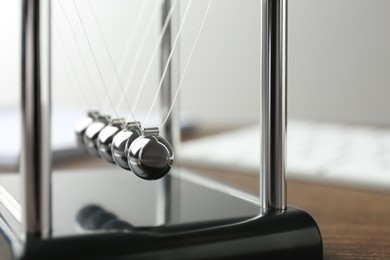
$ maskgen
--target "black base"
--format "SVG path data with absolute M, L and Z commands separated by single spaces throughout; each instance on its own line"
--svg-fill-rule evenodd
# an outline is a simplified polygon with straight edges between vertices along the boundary
M 172 224 L 159 226 L 155 226 L 159 194 L 158 190 L 162 183 L 146 182 L 126 172 L 93 168 L 75 172 L 64 172 L 53 174 L 53 238 L 42 240 L 30 233 L 23 242 L 13 236 L 12 230 L 20 230 L 7 213 L 0 218 L 0 230 L 9 241 L 15 259 L 170 259 L 322 259 L 322 242 L 320 232 L 313 218 L 305 212 L 290 206 L 284 211 L 269 211 L 259 216 L 260 207 L 255 196 L 249 201 L 250 194 L 232 195 L 232 191 L 223 186 L 183 170 L 181 178 L 173 177 L 172 181 L 179 181 L 179 202 L 174 208 L 178 215 Z M 13 194 L 18 180 L 6 182 L 3 177 L 2 185 Z M 100 213 L 89 215 L 87 209 L 93 204 L 101 206 Z M 78 227 L 90 232 L 80 234 Z M 107 225 L 114 219 L 115 225 Z M 111 231 L 115 228 L 120 231 Z
M 135 228 L 134 232 L 122 233 L 106 233 L 49 239 L 49 240 L 36 240 L 33 235 L 28 238 L 27 247 L 21 259 L 252 259 L 256 258 L 271 259 L 322 259 L 322 239 L 318 228 L 312 217 L 305 212 L 290 206 L 283 213 L 269 212 L 263 216 L 250 219 L 246 218 L 173 225 L 145 228 Z

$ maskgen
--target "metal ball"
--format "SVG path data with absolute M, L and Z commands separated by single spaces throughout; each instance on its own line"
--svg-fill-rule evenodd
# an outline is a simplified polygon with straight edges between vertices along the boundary
M 97 147 L 97 139 L 100 132 L 108 123 L 109 117 L 103 116 L 98 116 L 94 122 L 89 125 L 84 134 L 83 140 L 86 148 L 89 153 L 91 154 L 99 157 L 99 153 Z
M 161 178 L 167 174 L 170 170 L 173 163 L 174 157 L 173 151 L 171 146 L 165 139 L 158 135 L 158 128 L 148 128 L 143 130 L 143 134 L 131 144 L 129 151 L 128 158 L 128 163 L 132 171 L 139 177 L 143 179 L 150 180 L 155 180 Z
M 112 157 L 116 164 L 122 168 L 128 170 L 130 170 L 127 157 L 130 146 L 133 142 L 135 140 L 141 135 L 141 130 L 139 126 L 139 122 L 129 122 L 120 132 L 116 134 L 112 142 L 111 151 Z
M 83 137 L 84 139 L 84 134 L 89 125 L 93 123 L 96 118 L 98 117 L 99 113 L 98 111 L 89 111 L 86 117 L 83 118 L 79 120 L 76 124 L 75 129 L 77 141 L 78 146 L 81 148 L 85 148 Z
M 109 125 L 105 126 L 100 132 L 97 139 L 97 146 L 100 157 L 104 159 L 106 161 L 114 164 L 115 162 L 113 159 L 111 149 L 112 143 L 115 136 L 119 131 L 121 131 L 124 119 L 112 119 Z

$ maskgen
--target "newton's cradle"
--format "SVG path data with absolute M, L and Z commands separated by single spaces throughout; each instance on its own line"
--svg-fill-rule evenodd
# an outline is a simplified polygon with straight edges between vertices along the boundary
M 178 110 L 175 104 L 192 52 L 180 76 L 177 69 L 177 58 L 172 54 L 182 29 L 182 22 L 173 9 L 180 1 L 166 0 L 155 3 L 161 5 L 162 29 L 159 57 L 161 62 L 161 79 L 156 94 L 161 100 L 162 124 L 154 127 L 145 127 L 132 113 L 131 121 L 102 111 L 86 111 L 86 116 L 75 125 L 78 144 L 85 152 L 111 163 L 112 168 L 86 170 L 82 169 L 75 174 L 53 172 L 51 168 L 50 128 L 51 104 L 50 60 L 52 23 L 50 19 L 51 0 L 23 0 L 22 17 L 22 74 L 21 99 L 22 143 L 19 169 L 22 188 L 21 195 L 16 199 L 6 191 L 1 191 L 0 210 L 0 228 L 9 243 L 14 259 L 322 259 L 322 241 L 320 232 L 313 218 L 304 211 L 287 205 L 285 173 L 286 108 L 287 0 L 261 0 L 261 125 L 261 141 L 260 198 L 253 197 L 175 166 L 176 150 L 179 144 L 179 130 Z M 193 50 L 211 4 L 213 0 L 209 0 L 203 20 L 192 49 Z M 184 20 L 191 0 L 182 18 Z

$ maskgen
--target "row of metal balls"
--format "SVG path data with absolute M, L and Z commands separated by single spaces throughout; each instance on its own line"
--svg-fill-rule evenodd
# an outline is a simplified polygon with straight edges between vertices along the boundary
M 150 180 L 156 180 L 166 175 L 170 170 L 173 163 L 174 156 L 172 148 L 168 141 L 160 136 L 158 128 L 143 128 L 142 130 L 139 122 L 126 122 L 124 125 L 124 119 L 110 119 L 110 117 L 103 115 L 96 111 L 89 111 L 87 117 L 81 119 L 76 125 L 76 132 L 78 145 L 86 149 L 88 153 L 99 157 L 110 163 L 115 164 L 126 170 L 131 171 L 140 178 Z

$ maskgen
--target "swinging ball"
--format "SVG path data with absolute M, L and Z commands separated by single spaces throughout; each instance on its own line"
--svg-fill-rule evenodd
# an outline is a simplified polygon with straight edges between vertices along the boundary
M 79 120 L 76 125 L 75 129 L 78 147 L 85 149 L 84 142 L 83 137 L 84 139 L 84 134 L 89 125 L 91 125 L 97 117 L 98 117 L 99 113 L 98 111 L 89 111 L 87 114 L 87 116 Z
M 130 146 L 133 142 L 135 140 L 141 135 L 141 130 L 139 126 L 141 124 L 138 122 L 128 122 L 119 133 L 117 133 L 113 139 L 112 143 L 111 150 L 112 157 L 115 163 L 123 169 L 130 170 L 127 157 Z
M 168 141 L 160 136 L 158 128 L 145 128 L 142 135 L 131 144 L 128 155 L 128 163 L 132 171 L 140 178 L 148 180 L 155 180 L 163 177 L 169 172 L 173 163 L 174 157 L 172 148 Z
M 100 115 L 95 119 L 95 121 L 90 124 L 86 130 L 84 134 L 84 139 L 83 137 L 84 144 L 88 152 L 93 155 L 98 156 L 99 156 L 98 148 L 97 147 L 97 139 L 100 132 L 109 122 L 109 117 Z
M 115 163 L 112 156 L 111 150 L 111 146 L 115 135 L 120 131 L 121 131 L 121 126 L 123 125 L 124 119 L 112 119 L 109 124 L 102 129 L 99 134 L 97 140 L 97 147 L 100 157 L 102 158 L 106 161 L 110 163 Z

